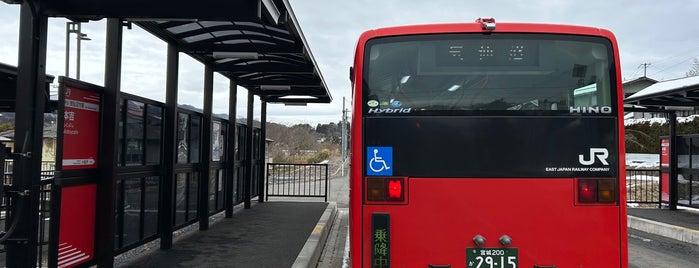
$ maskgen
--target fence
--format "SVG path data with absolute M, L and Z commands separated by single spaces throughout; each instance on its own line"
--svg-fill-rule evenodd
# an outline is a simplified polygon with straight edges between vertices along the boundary
M 653 170 L 627 169 L 626 174 L 627 203 L 646 204 L 652 204 L 661 207 L 661 192 L 660 175 L 661 171 L 659 169 Z
M 266 200 L 269 200 L 269 197 L 312 197 L 323 198 L 327 203 L 328 195 L 328 164 L 301 164 L 279 163 L 269 163 L 267 166 L 267 173 Z
M 37 256 L 37 267 L 47 267 L 48 259 L 49 225 L 51 202 L 51 197 L 50 195 L 53 183 L 53 177 L 54 171 L 50 170 L 42 170 L 41 175 L 42 179 L 39 188 L 40 201 L 39 206 L 39 224 Z M 11 222 L 8 222 L 15 210 L 13 203 L 18 201 L 11 195 L 5 194 L 0 202 L 0 227 L 3 230 L 10 228 Z M 6 183 L 6 190 L 11 187 L 12 177 L 12 173 L 7 173 L 3 176 Z M 0 263 L 5 264 L 5 254 L 6 249 L 4 244 L 0 246 Z M 25 203 L 23 210 L 27 211 Z

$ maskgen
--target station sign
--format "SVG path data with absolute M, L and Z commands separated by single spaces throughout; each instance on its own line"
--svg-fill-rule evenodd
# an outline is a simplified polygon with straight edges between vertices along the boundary
M 63 155 L 62 164 L 63 170 L 97 168 L 100 118 L 100 101 L 101 97 L 99 93 L 75 87 L 66 86 L 64 91 L 65 97 L 65 102 L 63 124 Z
M 56 198 L 56 202 L 52 202 L 52 212 L 50 233 L 49 260 L 49 266 L 64 267 L 79 267 L 93 265 L 95 246 L 96 214 L 97 200 L 97 183 L 101 176 L 98 168 L 100 149 L 102 100 L 104 88 L 77 80 L 59 76 L 59 98 L 58 113 L 56 177 L 52 186 L 51 196 Z

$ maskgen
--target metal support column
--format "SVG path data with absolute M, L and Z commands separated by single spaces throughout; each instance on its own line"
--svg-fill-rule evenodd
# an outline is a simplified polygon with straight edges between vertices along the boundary
M 204 77 L 204 93 L 202 135 L 200 152 L 201 152 L 200 168 L 199 193 L 198 217 L 199 219 L 199 230 L 209 230 L 209 188 L 211 173 L 211 143 L 212 121 L 213 69 L 209 66 L 205 64 Z
M 669 186 L 669 210 L 677 210 L 678 198 L 678 178 L 677 159 L 678 161 L 677 152 L 676 121 L 677 116 L 675 111 L 670 111 L 669 114 L 669 119 L 670 123 L 669 130 L 670 141 L 669 150 L 670 150 L 669 154 L 671 158 L 670 161 L 670 170 L 669 175 L 670 179 Z
M 45 104 L 45 76 L 47 33 L 47 17 L 37 14 L 33 3 L 29 1 L 23 1 L 20 8 L 20 25 L 18 71 L 16 86 L 15 125 L 15 155 L 14 159 L 13 184 L 15 208 L 21 208 L 11 218 L 19 217 L 14 231 L 5 242 L 6 252 L 6 267 L 37 267 L 38 232 L 39 218 L 40 174 L 42 150 L 43 122 L 43 116 Z
M 114 214 L 115 210 L 117 152 L 118 140 L 117 131 L 119 127 L 119 107 L 123 41 L 123 25 L 121 19 L 107 18 L 106 34 L 105 69 L 104 85 L 105 85 L 102 123 L 104 128 L 101 134 L 101 148 L 99 166 L 101 178 L 97 182 L 95 253 L 95 261 L 99 267 L 113 267 L 115 228 Z
M 253 148 L 254 140 L 253 135 L 254 123 L 253 119 L 254 97 L 252 91 L 248 89 L 247 114 L 247 133 L 246 138 L 247 159 L 246 163 L 247 170 L 246 175 L 244 179 L 244 208 L 248 210 L 251 206 L 251 192 L 253 172 L 254 160 L 254 152 Z
M 236 155 L 235 147 L 237 138 L 236 131 L 237 88 L 237 84 L 230 80 L 229 87 L 229 110 L 227 140 L 226 144 L 227 148 L 227 152 L 225 156 L 226 162 L 226 179 L 224 193 L 224 197 L 225 217 L 230 218 L 233 216 L 234 198 L 233 192 L 234 188 L 233 186 L 236 181 L 236 172 L 235 159 Z
M 160 187 L 159 218 L 160 249 L 169 249 L 172 247 L 173 239 L 172 229 L 174 220 L 173 216 L 174 204 L 174 183 L 176 176 L 174 169 L 177 160 L 176 153 L 177 142 L 176 138 L 178 117 L 177 116 L 179 53 L 174 45 L 168 44 L 166 72 L 166 95 L 165 112 L 163 126 L 163 156 L 162 160 L 163 166 L 163 174 Z
M 258 191 L 258 199 L 260 203 L 264 202 L 265 187 L 266 175 L 266 156 L 265 152 L 266 148 L 266 122 L 267 104 L 265 101 L 261 101 L 261 115 L 260 138 L 259 150 L 260 154 L 259 170 Z

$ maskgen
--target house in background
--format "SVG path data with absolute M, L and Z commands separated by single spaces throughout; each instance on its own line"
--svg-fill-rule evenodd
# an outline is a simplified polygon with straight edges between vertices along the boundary
M 644 76 L 636 79 L 621 83 L 624 94 L 625 99 L 634 94 L 658 82 L 657 80 Z M 649 119 L 655 117 L 664 117 L 664 115 L 659 115 L 652 113 L 626 112 L 625 115 L 625 119 L 640 119 L 644 118 Z
M 643 89 L 648 87 L 658 82 L 659 81 L 643 76 L 645 77 L 640 77 L 636 79 L 629 81 L 623 83 L 622 86 L 625 98 L 638 92 Z
M 44 126 L 42 144 L 42 170 L 55 170 L 56 152 L 56 140 L 57 134 L 55 121 L 53 124 L 49 123 L 45 123 Z M 13 152 L 17 152 L 16 148 L 22 147 L 14 144 L 14 140 L 15 134 L 13 129 L 0 132 L 0 143 L 1 143 L 10 148 Z

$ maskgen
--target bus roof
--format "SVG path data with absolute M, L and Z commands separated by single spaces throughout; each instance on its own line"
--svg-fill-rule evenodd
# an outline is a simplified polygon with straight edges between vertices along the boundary
M 580 35 L 603 36 L 615 41 L 614 35 L 607 29 L 585 26 L 542 23 L 537 23 L 495 22 L 495 30 L 486 30 L 480 21 L 465 23 L 450 23 L 432 24 L 410 25 L 380 28 L 366 31 L 360 36 L 360 40 L 367 40 L 379 36 L 392 36 L 422 34 L 455 33 L 474 32 L 496 32 L 541 33 L 569 34 Z

